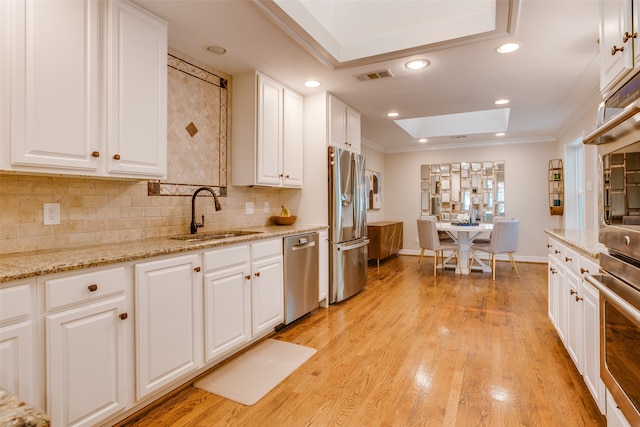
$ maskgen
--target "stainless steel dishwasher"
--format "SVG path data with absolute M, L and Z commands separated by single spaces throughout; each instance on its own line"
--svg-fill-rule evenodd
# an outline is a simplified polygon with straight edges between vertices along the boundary
M 284 325 L 287 325 L 315 309 L 319 304 L 319 238 L 318 232 L 301 234 L 284 238 L 284 287 L 285 309 Z

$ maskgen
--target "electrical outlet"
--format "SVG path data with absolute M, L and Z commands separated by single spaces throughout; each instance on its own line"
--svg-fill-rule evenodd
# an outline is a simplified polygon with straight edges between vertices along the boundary
M 44 225 L 53 225 L 60 224 L 60 205 L 57 203 L 45 203 L 43 212 L 44 216 Z
M 269 207 L 269 202 L 264 202 L 264 213 L 267 213 L 268 214 L 270 210 Z
M 248 214 L 254 214 L 254 203 L 252 202 L 246 202 L 245 207 L 245 213 Z

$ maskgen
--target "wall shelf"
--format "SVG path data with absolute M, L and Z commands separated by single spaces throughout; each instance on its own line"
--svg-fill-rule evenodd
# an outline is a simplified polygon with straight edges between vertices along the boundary
M 550 215 L 563 215 L 564 205 L 564 176 L 563 163 L 561 159 L 553 159 L 549 161 L 548 180 L 549 201 Z

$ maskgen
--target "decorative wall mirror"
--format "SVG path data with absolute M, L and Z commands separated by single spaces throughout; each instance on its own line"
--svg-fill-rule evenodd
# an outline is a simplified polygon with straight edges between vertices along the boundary
M 438 216 L 441 220 L 449 220 L 461 213 L 471 213 L 475 216 L 474 221 L 480 221 L 491 222 L 495 216 L 505 216 L 504 205 L 505 200 L 504 187 L 504 161 L 483 161 L 479 162 L 445 163 L 426 165 L 421 165 L 421 208 L 422 214 Z

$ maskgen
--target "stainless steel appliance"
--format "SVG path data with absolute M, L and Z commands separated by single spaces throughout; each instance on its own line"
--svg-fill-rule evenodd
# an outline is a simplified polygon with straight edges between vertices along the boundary
M 329 243 L 330 251 L 329 262 L 330 266 L 329 285 L 329 303 L 339 302 L 356 294 L 364 288 L 367 278 L 367 246 L 369 242 L 367 238 L 366 211 L 365 161 L 363 155 L 334 147 L 329 147 Z
M 640 425 L 640 173 L 640 73 L 632 79 L 603 103 L 599 109 L 598 128 L 585 138 L 585 144 L 597 144 L 600 161 L 600 192 L 599 196 L 600 220 L 599 241 L 607 247 L 608 253 L 600 254 L 600 274 L 589 276 L 585 279 L 599 290 L 600 300 L 600 354 L 601 364 L 600 375 L 609 392 L 631 425 Z
M 315 309 L 319 304 L 319 236 L 316 232 L 299 235 L 284 237 L 284 287 L 285 309 L 284 324 L 287 325 Z

